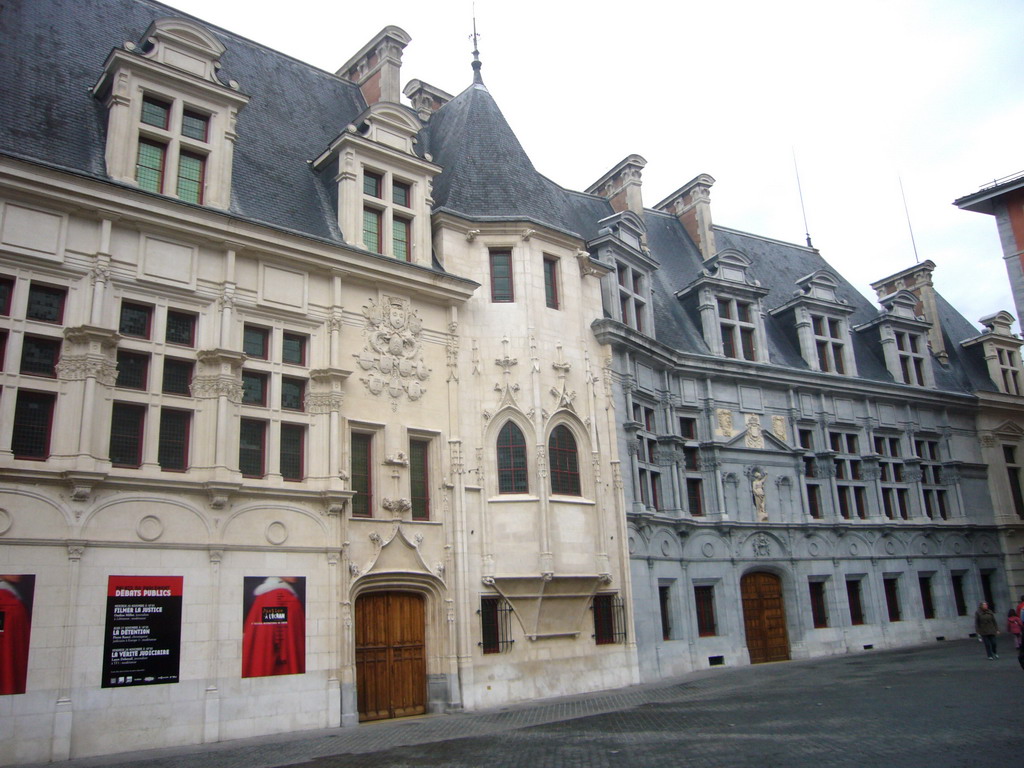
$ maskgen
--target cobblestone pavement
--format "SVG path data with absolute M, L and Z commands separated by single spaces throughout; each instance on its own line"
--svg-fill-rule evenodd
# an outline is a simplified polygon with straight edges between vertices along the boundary
M 50 764 L 67 768 L 235 768 L 462 768 L 524 766 L 528 768 L 694 766 L 781 768 L 792 766 L 877 768 L 981 768 L 1021 764 L 1024 753 L 1024 674 L 1011 650 L 997 661 L 988 661 L 977 641 L 957 641 L 914 648 L 737 668 L 708 670 L 661 683 L 486 711 L 398 720 L 347 728 Z

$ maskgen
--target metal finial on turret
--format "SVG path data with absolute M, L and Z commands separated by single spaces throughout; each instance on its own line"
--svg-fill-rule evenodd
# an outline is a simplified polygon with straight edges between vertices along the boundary
M 473 72 L 473 80 L 474 84 L 483 84 L 480 70 L 483 65 L 479 59 L 478 40 L 479 36 L 476 29 L 475 8 L 475 2 L 473 8 L 473 34 L 469 37 L 473 42 L 473 60 L 472 64 Z

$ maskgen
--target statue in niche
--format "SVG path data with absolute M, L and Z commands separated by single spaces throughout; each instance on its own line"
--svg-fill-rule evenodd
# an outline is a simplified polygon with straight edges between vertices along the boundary
M 761 469 L 755 469 L 751 474 L 751 486 L 756 515 L 759 522 L 767 522 L 768 518 L 766 507 L 766 501 L 765 482 L 767 478 L 767 474 Z

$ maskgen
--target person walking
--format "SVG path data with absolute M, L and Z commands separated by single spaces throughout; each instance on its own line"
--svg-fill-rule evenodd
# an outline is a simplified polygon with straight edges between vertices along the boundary
M 998 659 L 996 643 L 996 637 L 998 633 L 997 621 L 987 602 L 982 601 L 979 606 L 975 614 L 975 629 L 984 644 L 988 659 Z
M 1010 609 L 1007 618 L 1007 631 L 1013 636 L 1015 647 L 1018 651 L 1021 649 L 1022 635 L 1022 621 L 1015 610 Z

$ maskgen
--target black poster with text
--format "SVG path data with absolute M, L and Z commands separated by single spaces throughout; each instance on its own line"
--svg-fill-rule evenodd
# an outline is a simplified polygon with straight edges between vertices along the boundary
M 102 687 L 109 688 L 179 682 L 179 674 L 183 576 L 109 576 L 108 581 Z

